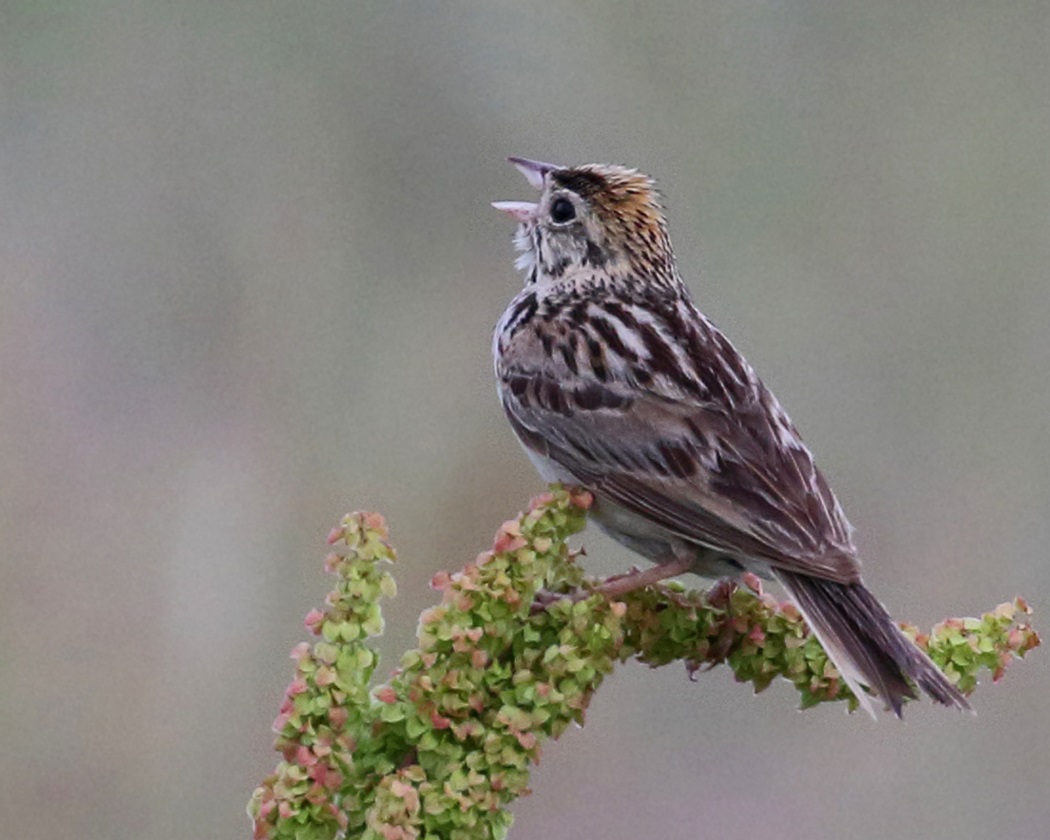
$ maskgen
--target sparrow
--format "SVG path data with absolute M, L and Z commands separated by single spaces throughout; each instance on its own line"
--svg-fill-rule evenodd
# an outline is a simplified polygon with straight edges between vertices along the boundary
M 729 340 L 696 306 L 678 271 L 662 202 L 652 179 L 632 168 L 602 164 L 563 167 L 521 158 L 509 158 L 540 194 L 538 202 L 494 202 L 516 221 L 517 268 L 525 274 L 524 284 L 494 328 L 493 350 L 498 396 L 515 434 L 544 481 L 587 488 L 595 498 L 591 518 L 613 538 L 656 565 L 611 580 L 603 590 L 611 597 L 687 571 L 712 578 L 749 572 L 779 581 L 862 706 L 875 716 L 869 690 L 899 717 L 904 699 L 917 697 L 916 686 L 940 704 L 968 710 L 968 703 L 954 685 L 904 633 L 862 581 L 851 525 L 788 414 Z

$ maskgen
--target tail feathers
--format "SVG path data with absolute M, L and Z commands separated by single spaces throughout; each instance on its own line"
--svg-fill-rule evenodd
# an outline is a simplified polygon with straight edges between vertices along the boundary
M 909 679 L 939 704 L 969 710 L 967 701 L 930 659 L 902 632 L 882 605 L 861 583 L 845 584 L 778 570 L 776 575 L 798 606 L 813 631 L 862 706 L 874 717 L 875 713 L 870 698 L 861 686 L 869 686 L 900 718 L 903 700 L 917 697 Z

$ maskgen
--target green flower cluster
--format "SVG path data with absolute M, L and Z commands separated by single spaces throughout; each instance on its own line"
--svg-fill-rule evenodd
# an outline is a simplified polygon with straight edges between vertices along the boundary
M 977 686 L 979 674 L 983 668 L 993 672 L 992 680 L 996 683 L 1003 677 L 1007 665 L 1015 658 L 1022 658 L 1026 653 L 1040 644 L 1039 636 L 1029 623 L 1018 618 L 1031 615 L 1032 610 L 1023 598 L 1018 597 L 1011 603 L 1004 603 L 980 618 L 950 618 L 936 625 L 928 636 L 920 633 L 913 625 L 904 625 L 905 632 L 927 651 L 934 662 L 949 675 L 958 675 L 957 686 L 965 693 L 971 693 Z
M 366 641 L 384 630 L 379 601 L 396 593 L 393 577 L 378 564 L 383 560 L 393 562 L 397 556 L 386 540 L 388 531 L 380 514 L 349 514 L 329 536 L 329 544 L 345 543 L 345 552 L 329 554 L 325 568 L 337 576 L 337 587 L 326 597 L 327 611 L 312 610 L 304 620 L 308 629 L 321 639 L 312 646 L 305 642 L 296 646 L 290 655 L 297 662 L 296 676 L 288 688 L 273 728 L 278 735 L 274 748 L 284 755 L 275 772 L 254 792 L 248 808 L 258 838 L 291 838 L 311 840 L 334 837 L 349 826 L 347 810 L 357 794 L 358 754 L 362 738 L 367 739 L 375 716 L 369 688 L 378 659 Z
M 859 703 L 804 622 L 799 610 L 790 601 L 779 602 L 764 590 L 756 575 L 744 574 L 741 588 L 723 581 L 707 592 L 685 591 L 677 581 L 625 595 L 627 605 L 626 642 L 619 657 L 633 657 L 654 667 L 681 660 L 691 673 L 727 663 L 738 682 L 751 682 L 758 694 L 780 676 L 792 682 L 800 693 L 802 709 L 831 700 L 845 700 L 852 712 Z M 937 625 L 930 634 L 922 634 L 913 625 L 902 625 L 905 631 L 966 695 L 974 691 L 983 668 L 993 672 L 993 682 L 999 682 L 1007 664 L 1040 644 L 1040 638 L 1030 624 L 1018 618 L 1032 613 L 1022 597 L 1004 604 L 979 618 L 951 618 Z
M 305 623 L 320 640 L 293 650 L 298 669 L 275 723 L 282 762 L 254 793 L 248 809 L 258 838 L 410 840 L 420 837 L 468 840 L 505 837 L 512 819 L 505 806 L 528 791 L 529 770 L 546 739 L 558 737 L 572 721 L 581 723 L 592 695 L 617 662 L 634 657 L 655 667 L 682 660 L 691 671 L 724 663 L 759 692 L 781 675 L 798 687 L 804 707 L 835 698 L 857 704 L 792 604 L 776 602 L 752 575 L 740 587 L 720 583 L 708 593 L 688 592 L 678 584 L 655 586 L 611 601 L 601 595 L 566 597 L 590 587 L 565 540 L 583 528 L 591 495 L 554 486 L 525 513 L 500 527 L 493 547 L 455 575 L 439 574 L 433 581 L 443 600 L 420 616 L 418 647 L 406 653 L 389 683 L 369 690 L 377 659 L 367 640 L 382 631 L 379 599 L 394 595 L 393 580 L 377 561 L 395 559 L 382 518 L 373 513 L 347 516 L 329 541 L 345 546 L 326 561 L 339 580 L 323 611 L 311 611 Z M 950 619 L 926 637 L 910 632 L 965 692 L 973 689 L 980 668 L 991 668 L 998 680 L 1007 662 L 1036 646 L 1040 640 L 1028 624 L 1015 621 L 1030 610 L 1020 599 L 978 619 Z

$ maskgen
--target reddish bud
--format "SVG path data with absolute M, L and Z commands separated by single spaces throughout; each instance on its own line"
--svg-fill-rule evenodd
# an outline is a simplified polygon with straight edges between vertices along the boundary
M 527 543 L 523 537 L 510 534 L 501 531 L 497 536 L 494 542 L 493 550 L 498 553 L 509 552 L 515 551 L 525 546 Z
M 516 731 L 514 734 L 516 739 L 523 748 L 527 750 L 532 750 L 536 745 L 537 741 L 537 737 L 532 731 L 524 732 Z
M 289 686 L 287 690 L 287 695 L 291 697 L 301 694 L 307 691 L 308 687 L 305 679 L 301 676 L 297 676 Z
M 573 505 L 581 509 L 586 510 L 590 509 L 594 502 L 594 495 L 588 491 L 579 491 L 571 495 L 570 499 Z
M 321 631 L 321 626 L 325 618 L 325 614 L 316 608 L 310 610 L 305 617 L 304 622 L 305 628 L 315 635 L 319 635 Z
M 443 591 L 448 588 L 451 583 L 451 577 L 447 571 L 440 571 L 432 577 L 430 584 L 431 588 L 437 591 Z
M 364 527 L 377 533 L 384 538 L 388 535 L 388 528 L 384 517 L 379 512 L 367 512 L 362 516 Z
M 547 492 L 535 496 L 530 500 L 529 509 L 531 511 L 548 504 L 554 500 L 554 496 L 551 492 Z

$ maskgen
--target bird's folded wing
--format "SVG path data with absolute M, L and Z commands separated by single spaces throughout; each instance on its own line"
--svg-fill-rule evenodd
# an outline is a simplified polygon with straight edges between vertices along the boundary
M 761 385 L 747 405 L 726 406 L 682 398 L 681 394 L 664 394 L 621 381 L 599 382 L 590 377 L 520 369 L 502 370 L 503 406 L 523 444 L 554 461 L 595 492 L 684 539 L 740 556 L 765 560 L 775 568 L 846 582 L 859 579 L 859 567 L 850 539 L 850 527 L 830 490 L 789 421 L 770 410 L 774 402 Z

